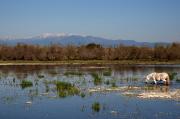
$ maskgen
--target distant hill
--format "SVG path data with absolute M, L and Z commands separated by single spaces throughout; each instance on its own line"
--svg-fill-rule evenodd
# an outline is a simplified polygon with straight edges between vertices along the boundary
M 143 42 L 139 42 L 132 40 L 114 40 L 105 38 L 89 36 L 73 35 L 67 35 L 63 34 L 59 35 L 45 34 L 47 35 L 43 35 L 35 37 L 30 38 L 18 39 L 2 39 L 0 40 L 0 44 L 16 45 L 18 43 L 32 44 L 45 45 L 55 44 L 68 45 L 86 45 L 90 43 L 94 43 L 102 45 L 106 47 L 109 46 L 116 46 L 122 44 L 120 45 L 131 46 L 143 46 L 154 47 L 155 45 L 156 44 L 160 44 L 167 45 L 168 43 L 155 43 Z

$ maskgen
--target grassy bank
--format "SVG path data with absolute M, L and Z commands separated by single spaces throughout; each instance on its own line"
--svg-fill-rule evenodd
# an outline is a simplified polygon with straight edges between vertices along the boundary
M 21 61 L 17 60 L 19 61 L 0 61 L 0 65 L 55 65 L 70 64 L 75 64 L 73 65 L 80 64 L 123 64 L 121 65 L 128 64 L 143 64 L 152 65 L 150 64 L 159 65 L 157 64 L 162 65 L 160 64 L 164 65 L 179 64 L 180 64 L 180 60 L 174 61 L 149 61 L 133 60 L 111 60 L 113 61 L 107 60 L 75 60 L 59 61 Z

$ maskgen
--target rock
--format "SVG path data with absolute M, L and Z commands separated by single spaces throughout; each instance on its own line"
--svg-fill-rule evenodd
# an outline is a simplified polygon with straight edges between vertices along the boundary
M 27 101 L 26 104 L 32 104 L 32 102 L 31 101 Z
M 110 113 L 114 115 L 117 115 L 119 113 L 116 111 L 112 110 Z

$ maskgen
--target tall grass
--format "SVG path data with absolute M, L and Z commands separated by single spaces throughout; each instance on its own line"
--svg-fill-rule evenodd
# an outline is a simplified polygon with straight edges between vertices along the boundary
M 101 106 L 99 102 L 94 102 L 92 105 L 92 110 L 96 112 L 99 112 L 101 108 Z
M 102 78 L 96 73 L 92 73 L 91 75 L 93 78 L 94 85 L 100 85 L 102 82 Z
M 28 80 L 22 80 L 20 84 L 22 89 L 29 87 L 32 87 L 33 85 L 32 81 Z
M 59 97 L 64 97 L 74 95 L 78 95 L 80 91 L 79 90 L 79 89 L 70 83 L 66 82 L 58 81 L 56 81 L 56 88 L 59 95 Z
M 110 70 L 108 71 L 103 72 L 103 76 L 111 76 L 111 71 Z
M 74 75 L 78 76 L 82 76 L 84 74 L 80 72 L 76 72 L 70 71 L 72 72 L 65 72 L 64 75 L 67 76 Z

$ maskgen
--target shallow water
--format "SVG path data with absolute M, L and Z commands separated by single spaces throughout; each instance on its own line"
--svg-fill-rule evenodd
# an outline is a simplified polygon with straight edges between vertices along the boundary
M 86 118 L 109 119 L 128 119 L 132 118 L 143 119 L 180 119 L 180 99 L 179 95 L 180 83 L 180 65 L 105 65 L 61 65 L 59 66 L 0 66 L 0 119 L 15 119 L 24 118 L 29 119 L 33 118 L 40 119 L 40 118 L 47 119 L 57 119 L 61 118 L 66 119 L 82 119 Z M 171 82 L 171 86 L 156 86 L 143 84 L 144 78 L 148 73 L 155 72 L 159 72 L 178 73 Z M 72 87 L 76 87 L 79 91 L 77 94 L 70 91 L 57 90 L 57 86 L 54 82 L 58 81 L 71 83 Z M 141 93 L 171 94 L 171 92 L 179 90 L 175 96 L 173 92 L 172 98 L 159 97 L 151 98 L 138 98 Z M 32 85 L 22 85 L 22 80 L 27 80 L 33 83 Z M 98 80 L 94 79 L 98 77 Z

